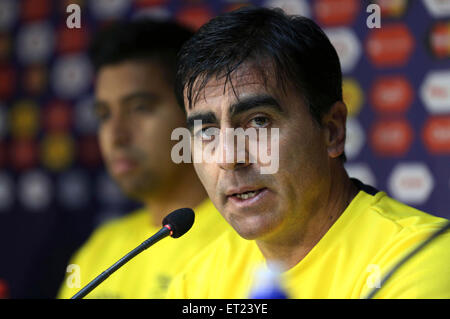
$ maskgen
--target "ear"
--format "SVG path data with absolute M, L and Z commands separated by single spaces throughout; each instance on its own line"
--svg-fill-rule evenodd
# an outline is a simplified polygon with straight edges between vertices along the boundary
M 328 153 L 331 158 L 336 158 L 343 154 L 345 146 L 346 133 L 346 129 L 347 107 L 342 101 L 338 101 L 333 105 L 327 113 L 323 116 L 322 123 L 323 127 L 325 131 L 325 135 L 324 135 Z

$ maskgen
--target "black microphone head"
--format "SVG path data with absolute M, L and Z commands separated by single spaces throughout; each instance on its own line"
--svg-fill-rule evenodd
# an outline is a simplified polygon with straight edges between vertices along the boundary
M 174 238 L 177 238 L 185 234 L 192 226 L 194 222 L 195 216 L 194 211 L 189 208 L 182 208 L 176 210 L 169 214 L 163 219 L 162 224 L 164 228 L 165 225 L 169 225 L 172 232 L 171 236 Z

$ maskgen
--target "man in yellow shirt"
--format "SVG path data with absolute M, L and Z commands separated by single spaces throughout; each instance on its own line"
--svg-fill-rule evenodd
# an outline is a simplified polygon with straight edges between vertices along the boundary
M 342 98 L 342 76 L 338 57 L 328 38 L 314 22 L 302 17 L 287 16 L 282 11 L 259 8 L 246 8 L 216 17 L 200 29 L 181 49 L 175 92 L 187 111 L 188 126 L 194 137 L 192 151 L 195 158 L 216 158 L 194 162 L 196 171 L 214 205 L 233 228 L 212 244 L 175 279 L 169 290 L 168 298 L 246 298 L 251 296 L 255 267 L 264 261 L 270 269 L 274 263 L 281 270 L 280 281 L 288 296 L 294 298 L 365 298 L 372 289 L 379 289 L 376 298 L 450 298 L 450 231 L 445 232 L 404 264 L 386 282 L 382 280 L 407 254 L 446 224 L 446 220 L 432 216 L 400 203 L 385 194 L 348 177 L 344 167 L 347 110 Z M 230 131 L 239 138 L 242 134 L 246 143 L 236 145 Z
M 171 150 L 175 142 L 171 140 L 171 133 L 176 128 L 185 126 L 185 115 L 178 105 L 173 90 L 176 65 L 176 55 L 182 44 L 192 35 L 190 31 L 173 23 L 143 20 L 132 22 L 115 24 L 100 32 L 94 40 L 90 50 L 90 55 L 96 71 L 95 95 L 97 100 L 95 106 L 99 121 L 99 143 L 108 171 L 127 196 L 145 204 L 143 208 L 100 227 L 70 261 L 70 272 L 63 283 L 59 294 L 59 298 L 70 298 L 81 288 L 134 248 L 161 228 L 161 220 L 173 210 L 184 207 L 192 207 L 196 213 L 194 227 L 185 235 L 178 239 L 169 238 L 161 241 L 130 261 L 89 294 L 86 298 L 163 298 L 172 277 L 183 269 L 186 263 L 228 226 L 209 200 L 191 164 L 175 164 L 171 157 Z

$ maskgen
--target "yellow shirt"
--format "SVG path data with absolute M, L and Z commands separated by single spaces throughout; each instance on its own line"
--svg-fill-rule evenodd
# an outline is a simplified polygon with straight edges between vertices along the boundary
M 162 240 L 135 257 L 119 269 L 84 298 L 164 298 L 167 290 L 168 285 L 174 275 L 182 271 L 186 264 L 206 246 L 226 229 L 230 227 L 210 201 L 206 200 L 195 209 L 195 221 L 193 227 L 182 237 L 175 239 L 170 237 Z M 90 238 L 74 256 L 69 264 L 78 264 L 80 271 L 81 286 L 77 288 L 69 288 L 68 281 L 74 285 L 74 272 L 68 273 L 59 292 L 59 298 L 70 298 L 89 282 L 161 228 L 150 225 L 150 216 L 148 210 L 142 209 L 104 225 L 97 229 Z
M 296 265 L 281 275 L 281 283 L 290 298 L 365 298 L 391 268 L 419 244 L 445 224 L 446 220 L 427 214 L 405 205 L 389 197 L 383 192 L 370 194 L 361 190 L 336 222 L 309 253 Z M 264 264 L 264 260 L 254 241 L 248 241 L 241 238 L 233 231 L 227 231 L 190 264 L 184 272 L 175 278 L 169 289 L 168 298 L 248 298 L 250 293 L 255 270 L 258 265 Z M 375 298 L 450 298 L 450 232 L 447 231 L 403 265 L 384 285 L 380 287 Z

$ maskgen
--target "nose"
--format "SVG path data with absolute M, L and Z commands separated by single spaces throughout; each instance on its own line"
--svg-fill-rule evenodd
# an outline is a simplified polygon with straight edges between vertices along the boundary
M 129 120 L 125 114 L 116 114 L 112 116 L 110 127 L 110 132 L 111 138 L 113 145 L 117 146 L 121 146 L 129 144 L 132 136 L 132 125 Z
M 249 154 L 247 148 L 247 138 L 235 130 L 231 128 L 228 128 L 221 132 L 220 136 L 220 140 L 218 148 L 220 153 L 219 154 L 219 160 L 218 164 L 221 169 L 226 170 L 235 170 L 244 168 L 251 165 L 249 158 Z

